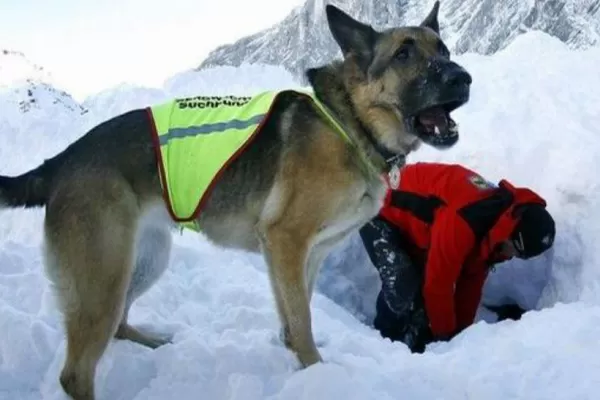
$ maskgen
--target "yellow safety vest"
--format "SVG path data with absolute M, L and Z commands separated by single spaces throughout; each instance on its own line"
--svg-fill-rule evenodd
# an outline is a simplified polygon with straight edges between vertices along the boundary
M 251 96 L 201 96 L 175 99 L 171 101 L 148 107 L 154 126 L 155 143 L 157 150 L 159 173 L 164 194 L 172 218 L 186 227 L 198 231 L 196 220 L 200 212 L 220 174 L 230 163 L 238 157 L 254 136 L 260 132 L 260 128 L 269 114 L 275 99 L 282 91 L 267 91 Z M 309 96 L 339 133 L 350 143 L 353 143 L 345 131 L 313 94 L 300 91 L 298 93 Z

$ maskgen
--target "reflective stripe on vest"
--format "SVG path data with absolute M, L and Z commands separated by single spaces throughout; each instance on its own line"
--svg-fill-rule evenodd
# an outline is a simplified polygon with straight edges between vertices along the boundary
M 177 99 L 148 108 L 154 124 L 156 153 L 158 159 L 161 182 L 171 217 L 176 221 L 191 229 L 200 230 L 195 221 L 220 173 L 242 152 L 260 130 L 270 111 L 276 97 L 283 92 L 277 91 L 266 91 L 253 96 L 242 97 L 236 96 L 202 96 Z M 354 148 L 361 162 L 361 168 L 368 173 L 379 174 L 375 167 L 325 106 L 319 102 L 312 93 L 299 90 L 294 92 L 309 97 L 320 113 L 343 139 Z
M 278 92 L 270 91 L 248 97 L 226 96 L 222 97 L 204 96 L 176 99 L 172 101 L 150 107 L 158 139 L 161 176 L 161 180 L 172 218 L 192 229 L 198 229 L 193 220 L 197 217 L 213 183 L 219 174 L 238 154 L 249 142 L 265 119 Z

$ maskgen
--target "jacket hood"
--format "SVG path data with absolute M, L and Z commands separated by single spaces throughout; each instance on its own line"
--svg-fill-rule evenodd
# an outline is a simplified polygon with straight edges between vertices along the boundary
M 499 189 L 510 198 L 509 202 L 510 206 L 502 213 L 496 222 L 489 231 L 483 243 L 484 247 L 483 255 L 485 259 L 488 259 L 498 245 L 509 239 L 519 221 L 517 212 L 523 206 L 530 204 L 539 204 L 545 207 L 547 202 L 533 191 L 527 188 L 518 188 L 514 186 L 508 181 L 503 179 L 499 183 Z

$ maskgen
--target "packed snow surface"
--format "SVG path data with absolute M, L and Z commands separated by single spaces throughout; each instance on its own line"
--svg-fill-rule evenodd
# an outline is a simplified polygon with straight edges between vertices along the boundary
M 600 73 L 600 48 L 574 51 L 545 34 L 531 32 L 516 39 L 509 47 L 492 56 L 465 54 L 454 58 L 474 75 L 471 102 L 453 114 L 461 129 L 461 141 L 452 149 L 442 152 L 424 146 L 408 160 L 458 162 L 478 171 L 490 180 L 508 179 L 516 185 L 527 186 L 542 194 L 557 222 L 555 249 L 529 262 L 511 261 L 498 266 L 485 285 L 485 303 L 515 302 L 530 310 L 521 320 L 496 322 L 493 314 L 481 311 L 480 321 L 447 343 L 432 343 L 422 355 L 411 354 L 405 345 L 384 340 L 370 327 L 379 281 L 355 234 L 337 248 L 324 263 L 312 305 L 314 332 L 325 362 L 300 371 L 296 358 L 277 339 L 279 325 L 263 261 L 258 255 L 220 249 L 191 232 L 176 233 L 170 266 L 161 280 L 135 303 L 129 316 L 132 323 L 152 331 L 174 334 L 174 343 L 152 350 L 127 341 L 113 341 L 99 364 L 96 379 L 97 399 L 134 400 L 378 399 L 483 399 L 572 400 L 597 399 L 600 382 L 600 220 Z M 184 95 L 248 94 L 267 89 L 299 87 L 284 69 L 247 64 L 239 68 L 220 67 L 199 72 L 188 71 L 167 80 L 161 89 L 122 85 L 86 99 L 82 106 L 55 100 L 63 95 L 44 90 L 33 93 L 40 100 L 26 110 L 20 108 L 24 86 L 11 86 L 0 91 L 0 174 L 11 175 L 29 170 L 62 149 L 96 123 L 130 109 Z M 65 399 L 57 380 L 66 353 L 62 324 L 42 265 L 42 209 L 1 211 L 0 219 L 0 400 Z

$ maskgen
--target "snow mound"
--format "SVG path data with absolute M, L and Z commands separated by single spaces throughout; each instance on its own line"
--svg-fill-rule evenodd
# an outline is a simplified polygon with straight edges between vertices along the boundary
M 148 88 L 132 84 L 124 83 L 90 96 L 83 101 L 83 105 L 90 110 L 90 120 L 87 121 L 91 124 L 95 124 L 112 117 L 128 111 L 132 109 L 144 107 L 155 103 L 159 103 L 168 99 L 167 95 L 162 89 L 156 88 Z
M 518 321 L 494 322 L 490 314 L 449 342 L 431 344 L 424 355 L 411 355 L 405 345 L 382 339 L 369 325 L 379 282 L 354 234 L 326 260 L 312 304 L 313 329 L 326 363 L 300 371 L 296 358 L 277 341 L 278 323 L 264 264 L 260 256 L 216 248 L 191 232 L 177 233 L 169 268 L 162 279 L 131 308 L 131 322 L 149 330 L 174 333 L 174 343 L 153 351 L 125 341 L 112 341 L 99 366 L 96 378 L 97 398 L 121 400 L 188 399 L 298 400 L 307 399 L 474 399 L 596 399 L 600 373 L 600 293 L 599 224 L 600 189 L 596 175 L 600 168 L 600 113 L 599 49 L 571 51 L 544 36 L 530 32 L 494 56 L 465 55 L 454 57 L 472 73 L 474 81 L 471 103 L 453 114 L 461 127 L 461 141 L 445 153 L 424 147 L 408 160 L 460 162 L 495 181 L 505 177 L 517 185 L 529 186 L 546 198 L 559 230 L 554 250 L 526 263 L 515 261 L 500 265 L 485 285 L 485 299 L 491 302 L 511 299 L 533 310 Z M 57 379 L 66 353 L 61 321 L 42 266 L 42 210 L 2 210 L 0 221 L 0 399 L 64 399 Z M 57 118 L 52 106 L 25 113 L 11 111 L 6 98 L 0 97 L 0 174 L 22 173 L 68 145 L 97 119 L 177 94 L 246 94 L 257 90 L 295 87 L 294 81 L 286 71 L 257 66 L 247 66 L 239 69 L 223 68 L 184 73 L 168 80 L 162 90 L 123 86 L 86 101 L 87 114 L 72 113 L 67 119 Z

